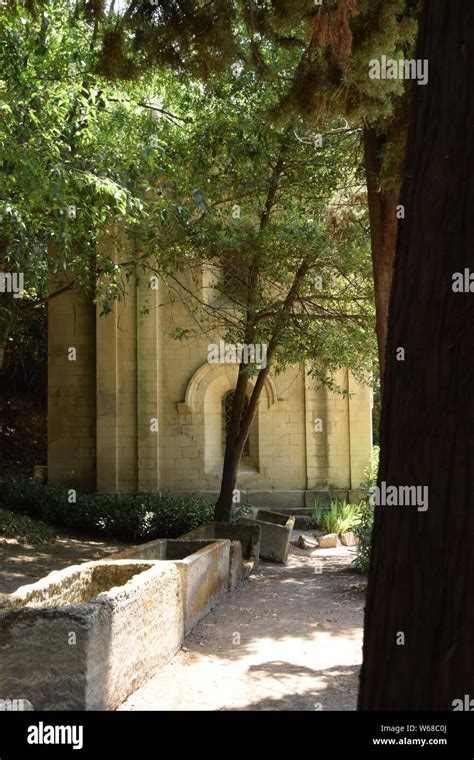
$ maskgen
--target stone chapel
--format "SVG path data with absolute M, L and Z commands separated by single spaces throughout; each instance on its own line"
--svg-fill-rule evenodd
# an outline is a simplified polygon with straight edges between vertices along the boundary
M 161 281 L 154 290 L 142 277 L 139 282 L 129 281 L 124 298 L 116 302 L 110 315 L 100 316 L 98 307 L 82 298 L 75 290 L 65 290 L 50 300 L 48 317 L 49 369 L 48 392 L 48 483 L 86 491 L 111 492 L 152 492 L 197 493 L 213 497 L 219 490 L 229 406 L 237 375 L 237 365 L 208 362 L 209 336 L 178 341 L 170 337 L 177 325 L 184 325 L 189 316 L 179 302 L 168 303 L 166 283 Z M 324 388 L 316 388 L 304 364 L 267 379 L 241 463 L 237 485 L 243 503 L 272 508 L 313 507 L 316 501 L 326 503 L 332 498 L 357 499 L 371 453 L 371 388 L 356 382 L 349 370 L 339 370 L 337 383 L 349 392 L 348 398 Z

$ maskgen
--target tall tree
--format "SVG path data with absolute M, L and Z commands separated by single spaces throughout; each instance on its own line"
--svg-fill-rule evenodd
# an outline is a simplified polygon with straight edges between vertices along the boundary
M 420 0 L 325 0 L 321 4 L 310 0 L 218 0 L 203 3 L 199 0 L 162 0 L 154 6 L 147 0 L 135 0 L 128 7 L 121 20 L 107 25 L 100 67 L 109 76 L 119 76 L 142 66 L 170 66 L 176 71 L 187 71 L 208 80 L 214 75 L 240 63 L 252 67 L 265 82 L 279 77 L 284 86 L 280 103 L 272 109 L 273 119 L 286 118 L 289 112 L 302 116 L 315 128 L 321 128 L 327 115 L 343 117 L 353 124 L 363 124 L 375 298 L 380 377 L 383 381 L 388 310 L 397 232 L 397 210 L 405 149 L 405 139 L 409 116 L 407 92 L 410 84 L 399 79 L 371 81 L 367 75 L 370 60 L 379 56 L 410 57 L 416 36 Z
M 365 621 L 364 653 L 358 707 L 363 710 L 451 710 L 471 691 L 474 678 L 472 643 L 474 632 L 474 611 L 470 594 L 474 577 L 474 558 L 469 548 L 474 535 L 472 426 L 474 421 L 474 358 L 472 332 L 474 321 L 474 286 L 469 277 L 469 267 L 473 267 L 474 231 L 473 213 L 474 137 L 471 125 L 474 108 L 474 6 L 457 1 L 430 0 L 424 3 L 417 57 L 429 60 L 429 85 L 415 89 L 402 202 L 406 209 L 406 219 L 400 227 L 389 319 L 386 378 L 381 427 L 381 456 L 379 483 L 428 487 L 428 510 L 422 511 L 415 506 L 377 506 Z
M 66 274 L 68 285 L 94 295 L 97 273 L 103 274 L 112 299 L 119 292 L 122 273 L 116 273 L 113 263 L 97 251 L 96 242 L 113 221 L 119 221 L 128 228 L 143 223 L 148 187 L 154 180 L 161 166 L 159 146 L 149 146 L 160 106 L 152 107 L 156 83 L 145 77 L 129 86 L 122 82 L 117 86 L 94 72 L 100 41 L 89 12 L 84 20 L 75 10 L 88 4 L 75 5 L 68 0 L 47 0 L 37 3 L 20 1 L 7 4 L 0 15 L 0 259 L 0 271 L 25 278 L 23 298 L 13 298 L 11 293 L 0 293 L 0 371 L 6 347 L 23 344 L 18 338 L 25 313 L 48 300 L 48 277 Z M 54 245 L 55 257 L 49 257 L 48 252 Z M 162 111 L 164 123 L 172 117 Z
M 372 293 L 360 130 L 330 128 L 316 139 L 299 118 L 281 126 L 269 125 L 263 117 L 271 99 L 278 100 L 278 91 L 272 95 L 251 69 L 230 74 L 214 94 L 189 83 L 183 87 L 183 97 L 194 116 L 186 119 L 170 143 L 169 171 L 164 173 L 151 218 L 157 223 L 144 225 L 144 234 L 150 235 L 156 255 L 141 259 L 141 265 L 149 272 L 154 265 L 165 281 L 172 300 L 179 298 L 191 318 L 176 326 L 175 337 L 183 341 L 205 333 L 211 342 L 221 337 L 230 344 L 259 346 L 267 352 L 265 364 L 240 360 L 225 449 L 221 488 L 215 511 L 216 520 L 230 520 L 240 461 L 268 374 L 299 363 L 321 384 L 331 384 L 331 377 L 339 367 L 349 367 L 360 376 L 366 374 L 374 351 Z M 146 251 L 150 246 L 138 236 L 137 249 Z M 207 285 L 203 297 L 203 269 Z M 181 113 L 177 98 L 174 111 Z

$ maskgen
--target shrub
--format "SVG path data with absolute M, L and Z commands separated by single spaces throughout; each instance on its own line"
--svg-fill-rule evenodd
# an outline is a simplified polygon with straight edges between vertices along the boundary
M 136 494 L 86 494 L 77 492 L 75 504 L 69 502 L 67 488 L 46 486 L 31 480 L 11 480 L 1 483 L 0 499 L 4 505 L 13 511 L 37 517 L 52 525 L 97 536 L 118 538 L 123 540 L 144 541 L 156 538 L 174 538 L 213 519 L 214 505 L 197 495 L 179 497 L 169 493 L 159 494 L 140 493 Z M 234 520 L 248 511 L 242 506 L 234 509 Z
M 324 526 L 324 517 L 327 511 L 324 507 L 320 505 L 316 505 L 312 517 L 312 525 L 317 528 L 322 529 Z
M 51 541 L 55 538 L 55 531 L 48 525 L 43 522 L 24 515 L 19 515 L 0 507 L 0 535 L 11 538 L 15 538 L 22 542 L 34 544 L 39 544 Z
M 373 447 L 371 464 L 366 471 L 366 479 L 363 484 L 368 496 L 361 503 L 360 522 L 356 528 L 355 532 L 359 540 L 356 550 L 356 555 L 354 559 L 354 566 L 362 572 L 367 573 L 369 568 L 374 515 L 374 508 L 369 502 L 369 489 L 376 484 L 379 464 L 379 455 L 380 451 L 378 446 Z
M 330 510 L 325 510 L 322 506 L 317 506 L 313 514 L 313 521 L 319 528 L 324 529 L 329 533 L 341 533 L 354 530 L 360 521 L 360 506 L 346 503 L 345 501 L 333 501 L 330 506 Z
M 368 501 L 362 501 L 361 504 L 360 522 L 355 530 L 356 535 L 358 538 L 358 543 L 356 549 L 356 554 L 353 563 L 356 568 L 363 573 L 367 573 L 369 568 L 371 543 L 373 526 L 373 508 Z

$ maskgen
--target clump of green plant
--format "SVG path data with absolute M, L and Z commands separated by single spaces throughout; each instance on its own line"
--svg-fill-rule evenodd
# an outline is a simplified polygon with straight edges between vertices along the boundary
M 322 529 L 324 522 L 324 516 L 327 510 L 321 505 L 316 505 L 311 519 L 312 526 L 316 528 Z
M 24 515 L 16 514 L 10 511 L 0 507 L 0 535 L 9 538 L 14 538 L 22 543 L 37 544 L 45 543 L 54 540 L 55 536 L 55 532 L 53 528 L 40 520 L 36 520 Z
M 313 521 L 318 528 L 326 530 L 329 533 L 335 533 L 339 534 L 349 531 L 354 530 L 360 521 L 360 505 L 349 504 L 344 501 L 336 501 L 332 502 L 329 509 L 325 509 L 320 506 L 316 506 L 313 516 Z
M 374 516 L 374 508 L 369 500 L 370 488 L 376 485 L 379 465 L 379 457 L 380 451 L 378 446 L 374 446 L 372 453 L 372 459 L 371 463 L 366 470 L 366 478 L 363 485 L 367 493 L 366 499 L 361 502 L 360 517 L 360 521 L 355 530 L 358 540 L 358 544 L 356 550 L 356 555 L 353 561 L 354 566 L 361 572 L 367 573 L 369 569 Z

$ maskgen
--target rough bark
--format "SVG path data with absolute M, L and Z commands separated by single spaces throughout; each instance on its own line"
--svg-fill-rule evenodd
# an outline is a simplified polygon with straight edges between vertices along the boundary
M 381 184 L 382 153 L 388 136 L 369 126 L 364 126 L 364 155 L 365 161 L 370 225 L 376 316 L 376 328 L 381 388 L 383 385 L 389 304 L 396 247 L 397 229 L 397 206 L 399 202 L 399 188 L 384 189 Z
M 239 463 L 246 440 L 246 438 L 239 448 L 239 433 L 241 429 L 241 422 L 247 385 L 247 377 L 244 373 L 241 364 L 232 406 L 231 418 L 224 456 L 223 470 L 220 493 L 215 506 L 214 520 L 225 522 L 230 521 L 233 503 L 232 499 L 237 479 Z
M 474 4 L 459 1 L 429 0 L 423 7 L 417 57 L 429 60 L 429 85 L 414 87 L 413 117 L 409 133 L 407 167 L 402 195 L 407 220 L 400 222 L 389 316 L 384 393 L 381 426 L 381 457 L 379 483 L 428 486 L 428 511 L 419 511 L 413 506 L 377 506 L 365 621 L 365 635 L 359 699 L 359 710 L 453 710 L 453 701 L 469 694 L 474 697 L 474 660 L 471 649 L 474 638 L 474 607 L 470 593 L 474 583 L 474 557 L 471 548 L 474 532 L 474 450 L 472 444 L 474 413 L 474 355 L 472 333 L 474 322 L 474 292 L 454 293 L 452 275 L 473 265 L 474 235 L 473 190 L 474 164 L 474 133 L 471 126 L 474 112 Z M 396 361 L 398 347 L 405 348 L 405 361 Z

